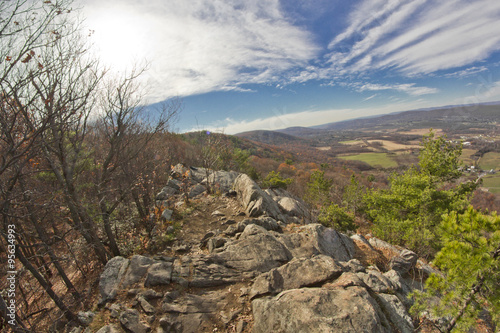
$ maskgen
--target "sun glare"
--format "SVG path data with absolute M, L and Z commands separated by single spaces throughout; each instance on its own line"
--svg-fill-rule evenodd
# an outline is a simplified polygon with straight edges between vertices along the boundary
M 117 71 L 124 71 L 138 64 L 144 64 L 148 58 L 148 51 L 147 46 L 148 34 L 144 20 L 130 12 L 124 11 L 114 11 L 112 15 L 99 15 L 89 18 L 87 24 L 91 32 L 91 40 L 99 57 L 104 64 Z

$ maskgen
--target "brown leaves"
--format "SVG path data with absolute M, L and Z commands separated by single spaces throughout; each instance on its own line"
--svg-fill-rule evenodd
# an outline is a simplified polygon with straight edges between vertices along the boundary
M 23 60 L 21 60 L 22 63 L 26 63 L 30 61 L 35 54 L 35 53 L 32 49 Z

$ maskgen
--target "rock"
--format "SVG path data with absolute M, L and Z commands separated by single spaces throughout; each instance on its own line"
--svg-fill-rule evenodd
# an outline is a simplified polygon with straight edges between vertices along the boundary
M 412 333 L 415 331 L 411 317 L 406 310 L 405 307 L 398 297 L 394 295 L 384 294 L 378 294 L 378 296 L 380 303 L 383 308 L 384 312 L 388 318 L 387 319 L 402 333 Z
M 246 227 L 247 225 L 254 224 L 259 226 L 269 231 L 273 231 L 282 232 L 282 230 L 276 220 L 270 217 L 261 217 L 259 218 L 250 219 L 246 219 L 241 222 Z
M 276 188 L 277 189 L 268 189 L 264 191 L 271 196 L 273 200 L 277 203 L 283 214 L 287 215 L 287 222 L 293 222 L 301 224 L 307 224 L 312 222 L 310 213 L 304 201 L 300 199 L 293 196 L 292 194 L 285 190 Z
M 252 300 L 252 309 L 254 317 L 253 333 L 266 333 L 270 331 L 286 333 L 305 332 L 311 333 L 340 332 L 346 333 L 371 332 L 390 332 L 389 325 L 377 303 L 364 288 L 354 286 L 346 289 L 340 288 L 335 289 L 315 288 L 308 288 L 287 290 L 274 297 L 266 297 Z
M 120 305 L 116 304 L 112 304 L 109 308 L 110 312 L 110 316 L 113 318 L 118 318 L 122 309 L 121 309 Z
M 358 259 L 351 259 L 351 260 L 344 264 L 344 268 L 352 273 L 365 272 L 365 268 L 362 264 Z
M 97 331 L 96 333 L 119 333 L 122 331 L 119 329 L 114 325 L 106 325 Z
M 292 257 L 290 251 L 272 235 L 265 229 L 256 225 L 252 224 L 246 227 L 238 240 L 227 245 L 224 251 L 219 254 L 227 266 L 243 272 L 249 272 L 254 275 L 265 272 L 282 265 L 288 262 Z
M 212 212 L 211 216 L 220 217 L 220 216 L 224 216 L 226 215 L 218 210 L 217 210 L 213 212 Z
M 374 251 L 375 250 L 368 240 L 362 235 L 358 234 L 355 234 L 351 236 L 351 239 L 355 241 L 360 242 L 368 247 L 369 249 Z
M 165 209 L 162 213 L 161 218 L 166 221 L 170 221 L 172 219 L 173 211 L 169 209 Z
M 140 296 L 137 299 L 138 302 L 142 309 L 146 314 L 151 315 L 156 313 L 156 310 L 144 297 Z
M 181 253 L 188 252 L 191 248 L 192 247 L 188 244 L 179 244 L 173 247 L 173 251 L 178 252 L 176 253 Z
M 83 312 L 85 311 L 79 311 L 77 315 L 78 319 L 83 325 L 88 326 L 93 320 L 95 315 L 96 314 L 91 311 Z
M 119 286 L 122 279 L 129 264 L 129 260 L 119 256 L 109 259 L 100 277 L 99 284 L 99 289 L 101 296 L 99 303 L 101 305 L 105 304 L 105 303 L 114 299 L 119 289 Z
M 372 237 L 368 239 L 368 241 L 372 246 L 373 248 L 377 249 L 381 249 L 388 250 L 392 252 L 396 255 L 400 255 L 398 254 L 402 251 L 395 246 L 394 246 L 386 242 L 374 237 Z
M 187 176 L 188 178 L 192 178 L 192 170 L 193 172 L 198 169 L 194 168 L 189 168 L 184 165 L 180 163 L 176 165 L 171 169 L 171 176 L 174 178 L 182 178 L 183 176 Z
M 241 175 L 240 173 L 233 171 L 224 171 L 212 171 L 208 177 L 208 181 L 211 186 L 214 186 L 224 193 L 231 191 L 237 177 Z
M 190 188 L 190 189 L 188 194 L 189 198 L 193 198 L 205 192 L 206 191 L 206 187 L 200 184 L 197 184 Z
M 126 309 L 120 316 L 120 322 L 122 326 L 127 332 L 138 333 L 146 333 L 150 331 L 150 327 L 140 322 L 140 315 L 138 311 L 134 309 Z
M 145 287 L 149 287 L 161 285 L 166 285 L 171 283 L 172 278 L 173 264 L 170 262 L 160 262 L 154 264 L 149 267 L 144 285 Z
M 160 298 L 161 298 L 164 296 L 160 293 L 156 292 L 156 291 L 151 289 L 147 289 L 147 290 L 139 292 L 139 296 L 143 297 L 147 300 L 152 300 Z
M 185 294 L 175 299 L 163 303 L 162 309 L 167 315 L 160 320 L 160 324 L 163 328 L 170 327 L 171 332 L 204 332 L 209 330 L 202 328 L 212 327 L 211 325 L 215 319 L 216 314 L 226 298 L 227 292 L 209 291 L 199 295 L 189 294 Z
M 255 280 L 250 293 L 251 299 L 259 295 L 272 294 L 276 294 L 284 290 L 293 289 L 316 285 L 342 275 L 342 267 L 337 264 L 331 257 L 323 255 L 319 255 L 312 258 L 295 258 L 288 263 L 278 268 L 273 269 L 266 273 L 259 275 Z
M 240 322 L 239 320 L 236 326 L 236 333 L 242 333 L 247 325 L 247 324 L 244 320 L 240 320 Z
M 167 227 L 166 232 L 168 234 L 173 234 L 175 232 L 175 228 L 174 227 L 170 225 L 170 226 Z
M 227 240 L 227 239 L 220 237 L 214 237 L 216 238 L 211 238 L 208 242 L 208 250 L 211 254 L 212 253 L 217 249 L 222 247 L 226 244 Z
M 348 261 L 354 257 L 355 249 L 353 241 L 348 237 L 330 228 L 327 228 L 319 224 L 309 224 L 296 229 L 297 232 L 289 234 L 279 235 L 278 238 L 290 251 L 294 257 L 310 257 L 316 254 L 322 254 L 330 256 L 339 261 Z
M 126 272 L 123 280 L 122 287 L 127 287 L 139 282 L 140 279 L 144 277 L 149 268 L 155 261 L 151 258 L 140 255 L 135 255 L 130 259 L 130 263 Z
M 246 174 L 241 174 L 236 179 L 234 183 L 234 190 L 237 192 L 237 196 L 247 216 L 252 217 L 258 217 L 264 215 L 270 216 L 277 220 L 283 220 L 285 219 L 280 210 L 276 202 L 265 192 Z
M 174 263 L 172 275 L 172 281 L 188 287 L 196 287 L 198 288 L 220 286 L 235 283 L 240 281 L 245 276 L 236 270 L 227 266 L 225 262 L 217 255 L 198 255 L 191 257 L 183 257 L 175 261 Z
M 395 290 L 396 289 L 388 278 L 378 271 L 370 269 L 365 272 L 367 273 L 359 272 L 355 274 L 363 281 L 365 285 L 373 291 L 379 293 L 387 293 Z

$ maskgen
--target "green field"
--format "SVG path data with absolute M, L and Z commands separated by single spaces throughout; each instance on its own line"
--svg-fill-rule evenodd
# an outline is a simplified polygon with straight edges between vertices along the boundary
M 387 153 L 363 153 L 361 154 L 345 156 L 339 156 L 340 159 L 349 160 L 355 160 L 364 162 L 374 167 L 378 167 L 377 166 L 385 168 L 397 167 L 398 165 L 396 161 Z
M 462 152 L 460 159 L 461 162 L 467 165 L 474 165 L 475 160 L 471 158 L 471 155 L 475 154 L 477 151 L 473 149 L 463 149 Z
M 479 167 L 484 170 L 489 170 L 493 169 L 496 170 L 500 169 L 500 153 L 494 152 L 490 152 L 485 154 L 484 154 L 479 161 Z
M 500 174 L 497 174 L 493 175 L 489 175 L 482 178 L 483 182 L 482 186 L 486 188 L 488 188 L 491 193 L 500 193 Z

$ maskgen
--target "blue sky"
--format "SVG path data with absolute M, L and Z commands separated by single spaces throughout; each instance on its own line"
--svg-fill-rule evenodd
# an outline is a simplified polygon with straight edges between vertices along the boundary
M 142 78 L 148 102 L 152 104 L 177 96 L 183 100 L 184 110 L 176 127 L 181 131 L 200 129 L 218 130 L 229 134 L 258 129 L 270 130 L 294 126 L 309 126 L 366 116 L 436 106 L 500 101 L 500 0 L 360 0 L 354 1 L 322 0 L 82 0 L 86 25 L 96 32 L 91 36 L 103 59 L 119 70 L 126 70 L 133 63 L 148 64 L 148 70 Z

